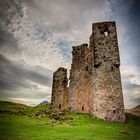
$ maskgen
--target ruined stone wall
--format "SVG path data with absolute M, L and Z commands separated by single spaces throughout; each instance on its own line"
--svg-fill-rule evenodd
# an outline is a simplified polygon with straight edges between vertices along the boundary
M 93 47 L 93 97 L 94 95 L 93 102 L 93 113 L 96 117 L 101 118 L 105 120 L 117 122 L 124 122 L 125 120 L 124 111 L 123 113 L 124 108 L 121 81 L 119 66 L 120 66 L 120 61 L 119 54 L 117 37 L 116 28 L 115 22 L 104 22 L 102 23 L 97 23 L 93 24 L 93 32 L 90 38 L 90 42 L 92 47 Z
M 62 68 L 58 68 L 56 72 L 54 72 L 53 77 L 53 81 L 52 94 L 51 103 L 53 108 L 56 109 L 65 109 L 67 108 L 68 100 L 68 90 L 67 86 L 68 82 L 67 75 L 67 69 Z
M 90 46 L 89 48 L 87 44 L 83 44 L 78 46 L 73 46 L 73 50 L 72 53 L 73 57 L 72 62 L 70 73 L 70 77 L 69 92 L 69 96 L 68 101 L 70 110 L 75 112 L 88 113 L 92 112 L 92 75 L 92 62 L 91 58 L 92 52 Z
M 90 41 L 89 48 L 87 44 L 83 44 L 78 46 L 73 46 L 72 57 L 72 61 L 70 73 L 70 78 L 69 89 L 67 86 L 68 81 L 66 76 L 67 74 L 67 70 L 63 68 L 59 68 L 54 74 L 53 78 L 52 99 L 52 106 L 56 109 L 61 109 L 68 108 L 74 112 L 84 113 L 88 113 L 102 119 L 107 120 L 113 122 L 125 122 L 124 107 L 122 89 L 120 72 L 119 65 L 120 67 L 120 62 L 118 46 L 116 27 L 115 22 L 104 22 L 100 23 L 94 23 L 92 27 L 92 33 L 90 37 Z

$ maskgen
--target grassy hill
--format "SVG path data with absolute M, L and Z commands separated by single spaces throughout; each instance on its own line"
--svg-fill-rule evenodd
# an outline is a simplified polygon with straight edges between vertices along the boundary
M 138 105 L 133 109 L 139 109 L 140 111 L 140 105 Z
M 140 117 L 134 116 L 130 114 L 126 114 L 127 116 L 127 123 L 123 124 L 111 123 L 103 121 L 85 114 L 82 114 L 70 113 L 66 111 L 54 111 L 50 110 L 50 105 L 43 105 L 45 106 L 29 107 L 25 108 L 17 109 L 16 113 L 11 113 L 1 112 L 0 115 L 0 139 L 5 140 L 60 140 L 140 140 L 140 134 L 139 136 L 140 128 Z M 8 109 L 9 105 L 6 106 L 4 107 Z M 9 109 L 11 110 L 11 106 Z M 14 110 L 16 107 L 14 109 L 14 105 L 13 106 Z
M 6 113 L 10 112 L 8 113 L 13 112 L 14 113 L 15 112 L 19 112 L 17 111 L 23 110 L 31 107 L 28 106 L 23 104 L 16 103 L 5 101 L 0 101 L 0 112 L 8 112 Z
M 125 112 L 128 113 L 138 116 L 140 116 L 140 105 L 139 105 L 134 108 L 130 109 L 126 109 Z

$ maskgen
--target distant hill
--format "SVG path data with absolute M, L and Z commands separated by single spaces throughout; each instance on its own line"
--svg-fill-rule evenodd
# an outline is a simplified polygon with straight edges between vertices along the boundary
M 139 109 L 140 111 L 140 105 L 138 105 L 133 109 Z
M 126 114 L 127 113 L 130 113 L 137 116 L 140 116 L 140 105 L 137 105 L 137 106 L 131 109 L 125 109 Z
M 0 101 L 0 112 L 7 112 L 5 111 L 10 112 L 18 112 L 20 110 L 26 109 L 30 107 L 28 106 L 23 104 L 17 103 L 6 101 Z
M 50 104 L 48 101 L 44 101 L 39 104 L 36 106 L 40 106 Z

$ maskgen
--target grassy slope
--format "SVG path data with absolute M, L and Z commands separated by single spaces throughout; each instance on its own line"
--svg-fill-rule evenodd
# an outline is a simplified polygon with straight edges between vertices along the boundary
M 125 109 L 125 112 L 130 113 L 137 116 L 140 116 L 140 105 L 132 109 Z
M 105 122 L 89 116 L 88 115 L 71 113 L 67 115 L 73 118 L 73 120 L 59 121 L 53 121 L 46 116 L 41 118 L 31 116 L 31 114 L 40 111 L 38 110 L 42 110 L 48 106 L 41 106 L 43 107 L 29 108 L 27 110 L 23 110 L 26 115 L 21 115 L 11 114 L 1 113 L 0 116 L 0 139 L 5 140 L 139 140 L 140 138 L 139 134 L 140 130 L 140 117 L 138 117 L 130 115 L 127 116 L 128 120 L 128 124 L 121 124 L 111 123 Z
M 8 111 L 11 112 L 9 111 L 13 112 L 17 112 L 17 111 L 29 108 L 29 106 L 22 104 L 16 103 L 5 101 L 0 101 L 0 111 L 6 111 L 4 112 Z

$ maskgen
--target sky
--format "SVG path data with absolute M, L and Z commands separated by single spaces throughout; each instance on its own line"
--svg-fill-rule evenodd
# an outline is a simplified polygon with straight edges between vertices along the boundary
M 84 43 L 89 43 L 89 37 L 92 31 L 91 27 L 93 22 L 116 21 L 119 46 L 121 62 L 121 66 L 120 66 L 124 100 L 125 108 L 130 108 L 134 107 L 140 103 L 140 51 L 140 41 L 139 37 L 140 29 L 139 25 L 140 25 L 140 0 L 50 0 L 0 0 L 0 100 L 14 101 L 15 102 L 31 105 L 36 105 L 45 100 L 50 101 L 51 97 L 52 77 L 55 70 L 59 67 L 64 67 L 70 70 L 72 55 L 71 57 L 72 46 Z

